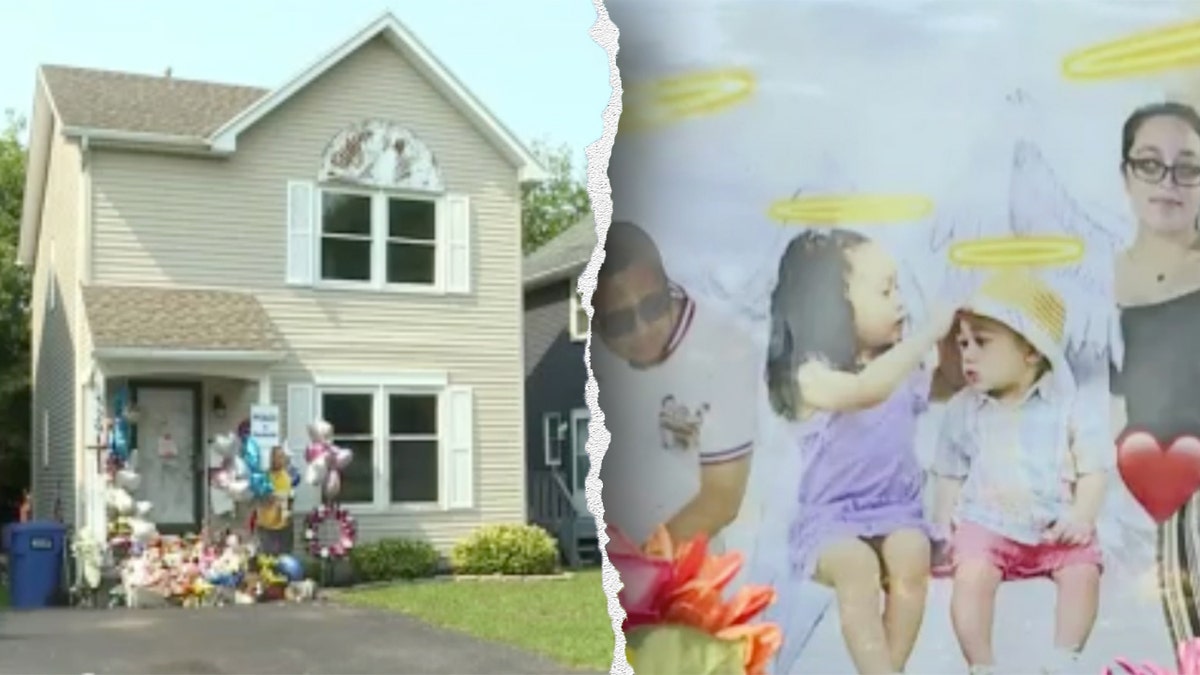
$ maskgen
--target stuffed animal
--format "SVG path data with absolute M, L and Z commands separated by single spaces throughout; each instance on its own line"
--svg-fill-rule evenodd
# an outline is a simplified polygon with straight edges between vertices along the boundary
M 296 602 L 305 602 L 314 600 L 316 596 L 316 585 L 314 581 L 306 579 L 288 584 L 286 591 L 286 598 L 291 601 Z
M 142 518 L 130 517 L 125 521 L 129 528 L 130 536 L 133 540 L 143 544 L 151 543 L 157 537 L 158 533 L 155 524 Z
M 106 497 L 107 506 L 119 515 L 125 516 L 132 515 L 136 510 L 136 503 L 132 496 L 124 489 L 117 487 L 111 487 L 107 490 Z

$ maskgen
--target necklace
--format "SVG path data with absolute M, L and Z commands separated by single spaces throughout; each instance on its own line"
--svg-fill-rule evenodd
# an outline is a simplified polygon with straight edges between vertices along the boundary
M 1181 256 L 1167 264 L 1148 265 L 1149 260 L 1142 257 L 1138 252 L 1130 251 L 1129 257 L 1131 262 L 1137 267 L 1144 266 L 1150 268 L 1147 271 L 1153 270 L 1155 281 L 1160 284 L 1164 283 L 1169 279 L 1173 279 L 1182 268 L 1193 261 L 1190 255 L 1191 249 L 1189 249 Z

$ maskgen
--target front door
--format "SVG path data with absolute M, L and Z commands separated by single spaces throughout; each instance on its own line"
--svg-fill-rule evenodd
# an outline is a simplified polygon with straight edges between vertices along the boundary
M 586 409 L 578 409 L 571 412 L 571 455 L 567 461 L 572 461 L 573 501 L 578 511 L 582 514 L 588 514 L 588 508 L 586 494 L 586 480 L 590 467 L 590 461 L 586 449 L 589 433 L 590 412 Z
M 199 449 L 201 444 L 200 409 L 200 385 L 192 383 L 139 382 L 130 385 L 131 395 L 141 415 L 131 434 L 133 445 L 138 450 L 136 471 L 142 476 L 136 499 L 152 503 L 148 516 L 163 534 L 179 534 L 197 531 L 202 518 L 202 473 L 200 464 L 204 454 Z

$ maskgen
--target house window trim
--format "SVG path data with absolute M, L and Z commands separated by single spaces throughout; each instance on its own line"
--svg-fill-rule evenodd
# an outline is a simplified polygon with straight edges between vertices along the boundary
M 573 408 L 570 414 L 570 435 L 571 447 L 572 475 L 575 482 L 580 481 L 579 470 L 578 455 L 576 452 L 576 434 L 578 422 L 585 421 L 590 425 L 591 417 L 591 411 L 587 408 Z M 586 494 L 586 474 L 583 478 L 583 486 L 577 489 L 572 484 L 573 493 L 581 493 Z M 584 454 L 587 455 L 586 442 L 584 448 Z
M 449 245 L 447 227 L 443 217 L 445 196 L 444 192 L 356 187 L 318 182 L 313 187 L 316 199 L 313 253 L 313 286 L 320 290 L 343 291 L 369 291 L 381 293 L 443 295 L 447 293 L 445 256 Z M 367 281 L 328 279 L 323 278 L 322 259 L 323 241 L 325 237 L 324 218 L 324 197 L 328 193 L 350 195 L 370 198 L 371 228 L 371 279 Z M 435 208 L 434 264 L 434 280 L 432 284 L 408 284 L 387 282 L 387 246 L 390 240 L 387 230 L 387 206 L 390 199 L 430 202 Z
M 553 453 L 554 444 L 559 442 L 557 429 L 563 422 L 561 413 L 557 411 L 543 412 L 542 419 L 543 447 L 543 456 L 545 467 L 562 467 L 562 453 L 561 446 L 558 446 L 557 453 Z
M 315 378 L 314 387 L 315 406 L 318 418 L 324 418 L 325 394 L 368 395 L 372 396 L 372 457 L 374 461 L 374 500 L 369 503 L 342 502 L 343 506 L 352 514 L 390 514 L 447 512 L 452 511 L 448 503 L 449 496 L 446 484 L 448 469 L 448 424 L 446 408 L 448 381 L 444 374 L 439 378 L 427 373 L 409 380 L 398 377 L 382 377 L 371 380 L 358 376 Z M 436 398 L 438 475 L 438 500 L 431 502 L 391 502 L 390 469 L 390 440 L 388 396 L 396 394 L 407 395 L 432 395 Z
M 586 317 L 586 311 L 583 306 L 582 299 L 579 293 L 577 279 L 572 279 L 570 285 L 568 329 L 569 336 L 573 342 L 583 342 L 587 340 L 589 329 L 589 321 L 584 321 L 582 328 L 579 324 L 581 311 Z

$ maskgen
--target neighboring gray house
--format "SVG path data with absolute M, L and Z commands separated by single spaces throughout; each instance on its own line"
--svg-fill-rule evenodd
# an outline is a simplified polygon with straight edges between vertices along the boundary
M 569 562 L 582 545 L 585 554 L 595 552 L 595 524 L 587 509 L 584 483 L 590 465 L 586 450 L 590 415 L 583 396 L 588 376 L 584 359 L 589 320 L 576 289 L 576 281 L 591 258 L 597 242 L 594 220 L 590 214 L 524 259 L 525 369 L 525 426 L 530 520 L 558 534 Z
M 65 522 L 104 535 L 107 523 L 104 480 L 95 449 L 100 418 L 111 413 L 115 391 L 127 391 L 138 404 L 140 419 L 134 428 L 143 478 L 139 499 L 150 500 L 159 529 L 196 530 L 205 518 L 211 495 L 204 485 L 207 438 L 234 429 L 255 403 L 279 407 L 279 433 L 302 457 L 307 425 L 318 415 L 334 423 L 337 443 L 356 452 L 343 480 L 342 501 L 359 516 L 361 537 L 415 536 L 446 549 L 482 524 L 526 521 L 524 444 L 515 432 L 523 424 L 520 181 L 545 176 L 532 154 L 394 17 L 386 13 L 274 90 L 72 67 L 43 66 L 37 70 L 19 258 L 33 272 L 33 488 L 35 517 L 50 517 L 58 502 Z

